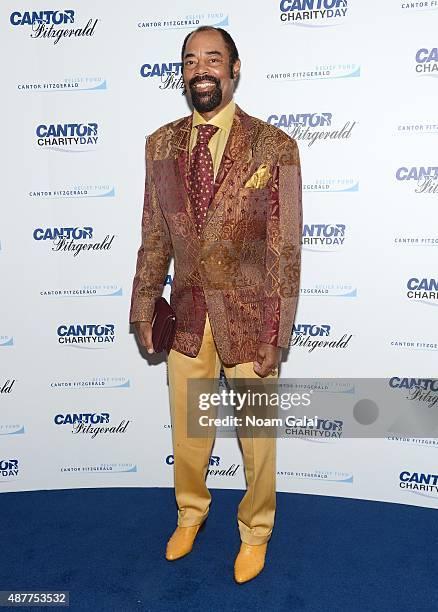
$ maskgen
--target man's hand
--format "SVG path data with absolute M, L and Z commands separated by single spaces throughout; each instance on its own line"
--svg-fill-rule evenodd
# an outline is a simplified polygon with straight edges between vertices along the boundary
M 142 346 L 146 348 L 148 353 L 154 353 L 154 349 L 152 341 L 152 326 L 150 322 L 139 321 L 134 323 L 134 327 L 139 341 Z
M 253 362 L 253 369 L 255 373 L 262 377 L 265 377 L 277 369 L 281 352 L 281 348 L 267 343 L 260 343 L 258 349 L 257 360 Z

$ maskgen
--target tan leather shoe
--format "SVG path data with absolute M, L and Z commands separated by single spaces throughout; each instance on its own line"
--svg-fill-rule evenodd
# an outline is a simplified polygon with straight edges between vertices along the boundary
M 188 527 L 182 527 L 178 526 L 167 543 L 166 552 L 166 560 L 172 561 L 180 558 L 190 553 L 193 547 L 193 544 L 200 527 L 199 525 Z
M 267 543 L 259 545 L 250 545 L 242 542 L 239 553 L 236 558 L 234 568 L 234 576 L 237 583 L 244 583 L 254 578 L 262 571 L 264 566 L 267 547 Z

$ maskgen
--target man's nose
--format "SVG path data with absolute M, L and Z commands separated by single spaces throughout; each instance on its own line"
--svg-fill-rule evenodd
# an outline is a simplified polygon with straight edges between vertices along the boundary
M 200 59 L 197 64 L 195 74 L 200 76 L 208 74 L 208 67 L 204 60 Z

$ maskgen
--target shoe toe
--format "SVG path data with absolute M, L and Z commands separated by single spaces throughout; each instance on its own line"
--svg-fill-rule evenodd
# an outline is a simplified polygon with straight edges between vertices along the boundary
M 191 527 L 177 527 L 175 531 L 169 540 L 166 547 L 166 559 L 169 561 L 174 561 L 190 553 L 193 547 L 193 544 L 199 529 L 198 525 Z
M 266 545 L 251 546 L 244 543 L 243 542 L 240 551 L 236 559 L 234 570 L 234 577 L 237 583 L 242 584 L 254 578 L 263 570 L 265 561 Z

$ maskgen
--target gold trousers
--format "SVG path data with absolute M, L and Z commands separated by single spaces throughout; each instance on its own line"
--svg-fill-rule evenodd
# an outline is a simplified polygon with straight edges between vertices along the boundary
M 211 500 L 211 496 L 206 484 L 206 476 L 216 431 L 210 427 L 207 437 L 187 437 L 187 379 L 192 378 L 218 378 L 221 366 L 207 314 L 202 344 L 198 355 L 193 358 L 173 350 L 170 351 L 168 358 L 168 370 L 174 456 L 174 472 L 175 492 L 178 509 L 178 525 L 184 527 L 192 526 L 202 523 L 207 517 Z M 271 535 L 274 522 L 276 499 L 275 473 L 276 469 L 276 438 L 240 437 L 242 447 L 247 485 L 247 490 L 238 507 L 238 523 L 241 539 L 245 543 L 252 545 L 262 544 L 268 541 Z M 253 362 L 228 367 L 223 366 L 227 379 L 238 378 L 260 378 L 253 370 Z M 276 378 L 278 374 L 270 374 L 269 378 Z

